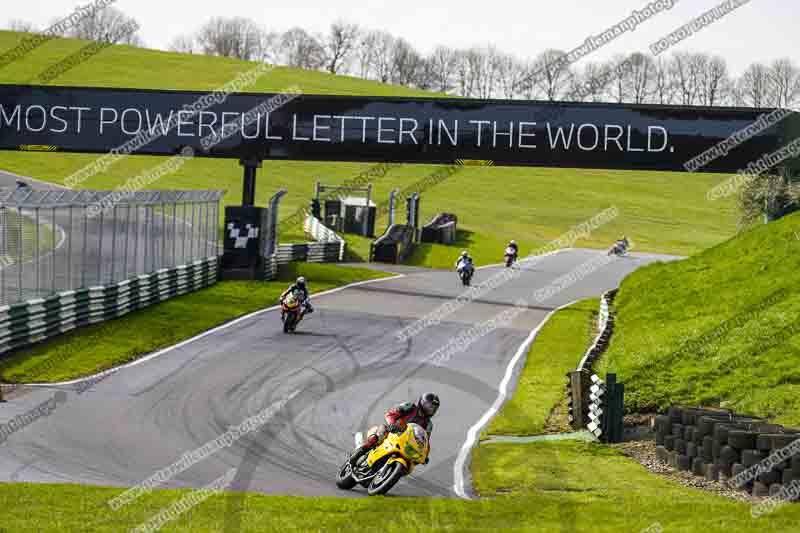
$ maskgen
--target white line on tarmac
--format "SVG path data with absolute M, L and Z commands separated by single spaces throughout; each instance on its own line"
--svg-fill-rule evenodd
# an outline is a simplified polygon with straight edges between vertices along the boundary
M 507 399 L 508 389 L 516 366 L 519 361 L 528 351 L 541 330 L 555 313 L 576 303 L 580 300 L 564 305 L 549 313 L 539 325 L 535 328 L 518 349 L 516 353 L 508 365 L 504 377 L 499 386 L 499 393 L 494 403 L 469 430 L 465 441 L 454 463 L 454 491 L 459 498 L 470 499 L 466 491 L 464 474 L 467 460 L 480 433 L 487 424 L 498 412 Z
M 116 372 L 139 365 L 196 341 L 245 321 L 278 309 L 280 305 L 267 308 L 248 314 L 206 331 L 186 340 L 121 366 L 104 371 L 91 376 L 65 382 L 20 384 L 21 386 L 34 387 L 49 387 L 73 385 L 92 380 L 97 380 Z M 358 282 L 310 295 L 314 298 L 330 295 L 353 287 L 395 279 L 404 278 L 404 273 L 394 276 Z

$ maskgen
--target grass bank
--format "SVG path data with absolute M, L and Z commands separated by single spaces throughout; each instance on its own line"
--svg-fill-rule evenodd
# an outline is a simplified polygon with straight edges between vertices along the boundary
M 629 410 L 663 409 L 673 402 L 722 406 L 767 417 L 787 425 L 800 425 L 800 273 L 798 266 L 800 215 L 792 215 L 774 223 L 760 226 L 686 261 L 648 266 L 624 280 L 616 302 L 618 316 L 615 333 L 602 367 L 617 372 L 626 386 L 626 405 Z

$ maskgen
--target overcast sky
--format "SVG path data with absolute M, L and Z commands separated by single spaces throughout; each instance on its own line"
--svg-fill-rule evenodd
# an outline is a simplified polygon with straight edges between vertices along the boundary
M 296 25 L 312 31 L 323 31 L 336 19 L 348 20 L 368 28 L 385 30 L 411 41 L 421 52 L 430 52 L 438 43 L 454 47 L 491 44 L 522 57 L 531 57 L 545 48 L 572 49 L 588 37 L 599 33 L 649 4 L 651 0 L 489 0 L 439 0 L 424 2 L 377 0 L 311 0 L 290 2 L 243 0 L 118 0 L 116 6 L 140 22 L 142 36 L 148 47 L 165 48 L 174 36 L 191 32 L 212 16 L 245 16 L 270 29 L 284 30 Z M 752 61 L 768 62 L 779 57 L 789 57 L 800 65 L 800 52 L 797 41 L 800 12 L 796 0 L 753 0 L 675 48 L 720 54 L 727 59 L 732 73 L 739 74 Z M 678 0 L 672 9 L 657 15 L 591 55 L 590 59 L 606 59 L 614 53 L 648 50 L 650 44 L 718 4 L 722 0 Z M 87 4 L 90 0 L 1 0 L 3 5 L 1 18 L 29 20 L 42 28 L 58 17 L 66 16 L 78 6 Z

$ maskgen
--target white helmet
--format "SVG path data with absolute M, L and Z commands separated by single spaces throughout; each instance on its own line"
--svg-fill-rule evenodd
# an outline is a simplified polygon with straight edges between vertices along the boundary
M 298 277 L 296 281 L 297 285 L 303 286 L 306 283 L 306 279 L 305 278 L 301 276 L 302 277 Z
M 461 257 L 467 257 L 468 255 L 468 253 L 465 249 L 463 252 L 462 250 Z
M 515 240 L 511 240 L 509 244 L 512 245 L 516 245 L 516 241 Z

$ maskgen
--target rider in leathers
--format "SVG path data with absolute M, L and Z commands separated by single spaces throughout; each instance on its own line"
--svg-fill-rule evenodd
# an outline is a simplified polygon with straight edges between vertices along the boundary
M 430 437 L 433 427 L 431 420 L 438 410 L 440 403 L 438 396 L 433 393 L 427 393 L 418 399 L 417 403 L 407 402 L 389 409 L 385 416 L 385 424 L 370 428 L 366 441 L 350 456 L 350 464 L 355 465 L 360 458 L 368 453 L 373 449 L 383 443 L 388 433 L 400 433 L 404 431 L 408 423 L 416 423 L 425 429 Z

